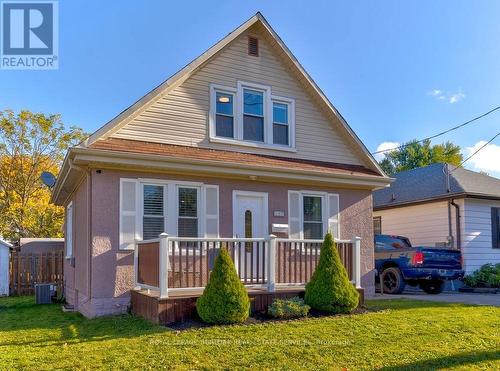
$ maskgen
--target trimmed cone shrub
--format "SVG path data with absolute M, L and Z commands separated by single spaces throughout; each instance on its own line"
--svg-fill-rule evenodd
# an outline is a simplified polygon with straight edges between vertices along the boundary
M 359 294 L 348 278 L 347 272 L 341 261 L 331 234 L 329 232 L 325 237 L 322 247 L 318 265 L 309 283 L 307 283 L 305 293 L 305 303 L 315 309 L 332 313 L 349 313 L 357 307 L 359 300 Z
M 216 260 L 207 285 L 201 297 L 198 298 L 196 305 L 198 314 L 203 321 L 214 324 L 223 324 L 242 323 L 249 317 L 250 303 L 248 294 L 237 273 L 229 253 L 226 249 L 221 249 L 219 254 Z

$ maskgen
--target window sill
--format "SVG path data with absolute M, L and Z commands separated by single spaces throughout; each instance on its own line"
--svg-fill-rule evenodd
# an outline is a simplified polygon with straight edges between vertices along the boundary
M 280 145 L 275 145 L 264 143 L 253 142 L 247 141 L 242 141 L 228 138 L 214 137 L 210 137 L 210 142 L 217 143 L 234 145 L 238 146 L 258 148 L 273 150 L 287 152 L 293 152 L 293 153 L 297 152 L 296 148 Z
M 65 259 L 68 260 L 72 259 L 74 257 L 72 256 L 65 256 Z

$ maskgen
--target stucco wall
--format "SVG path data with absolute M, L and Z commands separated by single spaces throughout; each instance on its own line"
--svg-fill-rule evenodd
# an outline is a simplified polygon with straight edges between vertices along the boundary
M 79 309 L 87 303 L 89 294 L 88 275 L 89 252 L 88 237 L 88 194 L 87 196 L 89 178 L 85 178 L 68 202 L 73 201 L 73 248 L 74 266 L 72 266 L 70 259 L 65 259 L 64 264 L 65 293 L 67 302 Z M 65 240 L 65 255 L 67 251 Z
M 340 194 L 341 238 L 362 237 L 362 284 L 368 296 L 374 294 L 373 281 L 373 258 L 372 201 L 371 192 L 364 190 L 355 190 L 267 183 L 255 181 L 236 181 L 223 179 L 174 176 L 104 170 L 99 173 L 94 170 L 92 174 L 92 303 L 95 314 L 117 313 L 125 311 L 129 301 L 129 292 L 133 284 L 133 252 L 119 250 L 119 182 L 121 177 L 132 178 L 153 178 L 175 180 L 186 180 L 219 185 L 220 233 L 222 237 L 232 237 L 232 190 L 241 190 L 267 192 L 269 199 L 269 223 L 288 223 L 288 195 L 287 190 L 319 190 Z M 275 217 L 273 213 L 274 209 L 285 211 L 285 217 Z

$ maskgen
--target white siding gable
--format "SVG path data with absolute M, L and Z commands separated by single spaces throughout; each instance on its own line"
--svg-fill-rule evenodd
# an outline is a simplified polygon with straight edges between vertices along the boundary
M 269 39 L 255 25 L 231 43 L 179 86 L 151 105 L 143 112 L 112 135 L 112 137 L 180 145 L 248 152 L 359 165 L 366 165 L 367 160 L 354 143 L 352 138 L 340 134 L 338 119 L 328 117 L 317 101 L 306 91 L 305 86 L 287 67 Z M 286 152 L 270 149 L 243 147 L 210 141 L 209 132 L 210 84 L 214 84 L 237 88 L 239 80 L 269 86 L 273 95 L 292 98 L 295 102 L 295 136 L 296 152 Z M 259 57 L 249 56 L 247 52 L 247 37 L 249 33 L 259 38 Z

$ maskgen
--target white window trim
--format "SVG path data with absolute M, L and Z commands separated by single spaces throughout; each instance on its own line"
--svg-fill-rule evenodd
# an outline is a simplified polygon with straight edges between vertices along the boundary
M 241 81 L 237 81 L 237 88 L 214 84 L 210 84 L 209 135 L 209 141 L 216 143 L 276 150 L 290 152 L 296 152 L 295 133 L 295 100 L 287 97 L 272 95 L 270 86 Z M 263 104 L 264 102 L 264 142 L 245 140 L 243 138 L 243 92 L 245 88 L 262 92 L 264 93 Z M 220 137 L 216 137 L 216 93 L 219 92 L 233 95 L 233 113 L 234 117 L 233 124 L 233 130 L 234 138 Z M 289 105 L 289 145 L 273 144 L 273 101 Z
M 73 240 L 74 212 L 73 203 L 71 200 L 66 207 L 66 216 L 65 231 L 66 253 L 65 257 L 66 259 L 70 259 L 74 257 L 73 248 Z M 71 218 L 71 220 L 69 224 L 68 222 L 69 218 L 68 217 L 69 213 Z M 70 226 L 67 225 L 70 224 Z
M 210 84 L 210 99 L 209 122 L 209 130 L 210 138 L 217 138 L 227 140 L 232 140 L 231 138 L 223 137 L 216 137 L 216 93 L 222 93 L 229 94 L 233 96 L 233 135 L 235 136 L 237 132 L 237 101 L 237 89 L 220 85 L 214 84 Z
M 330 231 L 328 230 L 329 224 L 329 212 L 330 208 L 328 203 L 329 195 L 336 195 L 340 199 L 339 194 L 318 191 L 302 190 L 292 191 L 299 193 L 299 208 L 300 238 L 303 239 L 304 237 L 304 213 L 303 202 L 304 196 L 310 196 L 321 197 L 322 213 L 323 231 L 323 235 Z M 290 217 L 290 190 L 288 193 L 288 221 L 289 225 L 291 224 Z M 340 238 L 341 234 L 340 223 L 340 210 L 339 210 L 337 219 L 339 236 L 336 238 Z
M 273 104 L 274 102 L 288 105 L 288 115 L 289 141 L 289 145 L 274 144 L 273 132 L 274 120 L 273 112 L 271 112 L 270 138 L 271 144 L 272 142 L 273 147 L 286 148 L 295 148 L 295 101 L 290 98 L 272 95 L 271 98 L 272 102 L 271 103 L 271 109 L 273 109 Z

